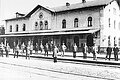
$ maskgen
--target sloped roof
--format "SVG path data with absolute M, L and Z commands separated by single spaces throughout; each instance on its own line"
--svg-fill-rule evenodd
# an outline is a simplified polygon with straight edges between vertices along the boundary
M 94 0 L 92 1 L 88 1 L 84 3 L 82 3 L 70 4 L 70 6 L 65 6 L 67 5 L 63 6 L 57 7 L 52 8 L 44 7 L 40 5 L 38 5 L 31 11 L 25 16 L 21 18 L 19 16 L 19 18 L 7 19 L 8 20 L 22 19 L 22 18 L 29 17 L 37 10 L 42 7 L 43 8 L 49 11 L 54 13 L 55 12 L 59 12 L 71 10 L 78 9 L 86 8 L 98 6 L 104 6 L 108 4 L 113 1 L 115 0 Z
M 57 12 L 59 12 L 64 11 L 77 9 L 90 7 L 99 6 L 103 6 L 108 4 L 114 0 L 93 0 L 95 1 L 90 1 L 83 3 L 70 4 L 70 6 L 65 6 L 67 5 L 58 7 L 52 8 Z
M 50 9 L 51 8 L 40 6 L 42 5 L 37 5 L 33 10 L 26 15 L 26 17 L 30 17 L 35 11 L 42 7 L 43 8 L 49 11 L 54 12 L 54 10 Z

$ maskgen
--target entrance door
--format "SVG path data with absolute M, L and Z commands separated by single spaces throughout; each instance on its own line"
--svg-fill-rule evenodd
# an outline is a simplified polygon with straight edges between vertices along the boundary
M 44 46 L 47 42 L 48 44 L 48 38 L 46 37 L 44 38 L 43 39 L 42 43 Z
M 75 42 L 78 47 L 79 47 L 79 38 L 80 37 L 76 36 L 74 38 L 74 44 Z
M 93 35 L 91 34 L 87 36 L 87 46 L 91 46 L 89 47 L 94 46 L 93 37 Z

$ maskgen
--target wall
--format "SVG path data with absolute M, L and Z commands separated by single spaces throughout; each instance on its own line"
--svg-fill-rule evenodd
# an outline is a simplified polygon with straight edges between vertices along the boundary
M 101 41 L 102 45 L 100 46 L 107 47 L 108 45 L 108 36 L 112 37 L 110 39 L 112 48 L 114 45 L 114 37 L 116 37 L 116 41 L 117 45 L 119 41 L 118 42 L 118 38 L 120 38 L 120 34 L 119 36 L 120 32 L 120 24 L 119 26 L 120 18 L 120 12 L 119 7 L 116 1 L 114 1 L 108 5 L 104 8 L 103 15 L 103 22 L 102 20 L 103 24 L 102 22 L 103 27 L 103 31 L 102 34 L 104 35 L 101 35 Z M 116 21 L 115 25 L 115 29 L 114 26 L 114 19 Z M 110 17 L 110 28 L 109 25 L 109 21 L 108 20 Z M 115 13 L 113 9 L 116 9 L 116 11 Z
M 78 26 L 79 24 L 79 28 L 88 27 L 88 23 L 87 19 L 90 15 L 93 19 L 93 26 L 91 27 L 93 27 L 97 28 L 95 27 L 99 28 L 99 23 L 100 25 L 99 20 L 99 8 L 91 8 L 87 9 L 82 9 L 71 11 L 69 11 L 57 13 L 57 21 L 56 19 L 57 23 L 56 22 L 57 26 L 54 28 L 58 29 L 62 29 L 62 20 L 65 19 L 66 21 L 66 28 L 69 29 L 74 28 L 74 19 L 77 18 L 78 18 L 79 21 Z

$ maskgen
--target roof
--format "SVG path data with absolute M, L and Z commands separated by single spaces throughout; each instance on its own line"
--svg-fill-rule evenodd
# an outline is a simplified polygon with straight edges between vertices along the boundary
M 40 6 L 42 5 L 37 5 L 32 11 L 28 13 L 25 17 L 29 17 L 37 10 L 42 7 L 43 8 L 51 12 L 54 12 L 54 10 L 50 9 L 51 8 Z
M 83 3 L 70 4 L 70 6 L 64 6 L 52 8 L 57 12 L 59 12 L 64 11 L 77 9 L 84 8 L 92 7 L 99 6 L 103 6 L 108 4 L 114 0 L 93 0 L 95 1 L 90 1 Z
M 6 20 L 10 20 L 21 19 L 27 17 L 29 17 L 37 10 L 42 7 L 43 8 L 49 11 L 54 13 L 57 12 L 68 11 L 69 10 L 80 9 L 92 7 L 93 7 L 97 6 L 95 7 L 100 6 L 104 6 L 108 4 L 113 1 L 115 0 L 95 0 L 93 1 L 88 1 L 84 3 L 82 3 L 70 4 L 70 6 L 65 6 L 67 5 L 63 6 L 57 7 L 52 8 L 44 7 L 40 5 L 38 5 L 31 11 L 25 16 L 21 18 L 22 17 L 17 18 L 9 19 Z

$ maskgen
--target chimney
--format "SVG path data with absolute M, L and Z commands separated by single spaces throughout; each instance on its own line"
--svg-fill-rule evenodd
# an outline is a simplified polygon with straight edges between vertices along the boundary
M 67 7 L 70 6 L 70 3 L 67 2 L 66 5 Z
M 87 0 L 82 0 L 82 3 L 85 3 L 86 1 Z

